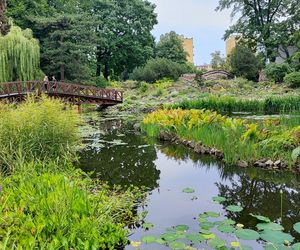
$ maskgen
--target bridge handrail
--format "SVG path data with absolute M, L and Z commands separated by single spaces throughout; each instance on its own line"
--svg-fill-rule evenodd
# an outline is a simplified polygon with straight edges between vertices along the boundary
M 65 95 L 71 95 L 75 96 L 88 97 L 98 99 L 104 99 L 116 101 L 121 102 L 123 101 L 123 92 L 115 89 L 108 89 L 98 88 L 94 86 L 90 86 L 70 83 L 55 81 L 50 81 L 46 82 L 39 80 L 34 80 L 32 81 L 21 81 L 0 83 L 0 97 L 7 95 L 8 97 L 14 94 L 23 95 L 30 93 L 34 93 L 34 92 L 38 91 L 38 93 L 44 92 L 50 95 L 56 95 L 54 94 Z

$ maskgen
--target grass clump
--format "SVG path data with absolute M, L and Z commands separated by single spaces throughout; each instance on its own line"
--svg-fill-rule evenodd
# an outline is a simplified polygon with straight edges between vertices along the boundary
M 139 191 L 132 188 L 122 192 L 118 187 L 111 188 L 95 180 L 90 179 L 87 175 L 80 170 L 73 168 L 70 162 L 76 157 L 75 146 L 79 141 L 77 127 L 80 120 L 78 114 L 70 110 L 64 110 L 64 105 L 60 102 L 43 97 L 39 102 L 29 99 L 19 106 L 0 106 L 0 164 L 1 168 L 0 175 L 0 198 L 1 202 L 0 211 L 0 249 L 117 249 L 122 246 L 126 245 L 128 230 L 124 227 L 129 223 L 133 222 L 138 218 L 133 208 L 142 197 Z
M 170 108 L 174 109 L 178 108 L 187 109 L 208 109 L 216 111 L 222 113 L 243 112 L 252 112 L 268 114 L 273 113 L 300 111 L 300 96 L 273 97 L 269 97 L 265 99 L 261 100 L 255 99 L 240 99 L 226 96 L 222 97 L 215 96 L 211 96 L 207 98 L 200 98 L 197 100 L 185 100 L 180 103 L 171 105 Z
M 162 130 L 175 134 L 183 139 L 192 140 L 197 142 L 201 142 L 208 147 L 214 147 L 224 152 L 224 161 L 230 164 L 235 164 L 240 160 L 245 160 L 251 164 L 262 158 L 267 158 L 276 160 L 281 159 L 292 164 L 292 151 L 296 148 L 300 146 L 299 133 L 300 135 L 299 118 L 295 121 L 288 123 L 283 120 L 268 120 L 255 123 L 246 120 L 230 118 L 208 110 L 185 110 L 177 109 L 175 110 L 158 110 L 146 116 L 143 122 L 143 128 L 148 135 L 157 137 Z

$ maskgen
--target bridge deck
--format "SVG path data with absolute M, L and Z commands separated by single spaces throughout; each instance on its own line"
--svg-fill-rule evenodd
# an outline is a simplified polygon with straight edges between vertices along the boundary
M 21 101 L 25 99 L 28 94 L 35 94 L 40 95 L 44 93 L 49 96 L 63 99 L 66 101 L 71 102 L 75 104 L 90 103 L 94 103 L 99 104 L 105 106 L 109 106 L 124 102 L 123 101 L 123 92 L 113 89 L 105 89 L 99 88 L 92 86 L 88 86 L 68 83 L 62 82 L 54 82 L 32 81 L 28 81 L 24 82 L 18 82 L 0 83 L 0 99 L 6 99 L 16 101 Z

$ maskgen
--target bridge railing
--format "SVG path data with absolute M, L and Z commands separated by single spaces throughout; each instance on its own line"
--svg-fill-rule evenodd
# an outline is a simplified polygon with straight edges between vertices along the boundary
M 113 89 L 103 89 L 92 86 L 88 86 L 76 84 L 67 83 L 63 82 L 57 82 L 31 81 L 27 81 L 25 82 L 16 82 L 0 83 L 0 98 L 20 95 L 24 95 L 32 93 L 38 93 L 36 94 L 46 93 L 49 95 L 70 96 L 79 97 L 83 97 L 95 99 L 112 100 L 110 101 L 123 102 L 123 92 Z

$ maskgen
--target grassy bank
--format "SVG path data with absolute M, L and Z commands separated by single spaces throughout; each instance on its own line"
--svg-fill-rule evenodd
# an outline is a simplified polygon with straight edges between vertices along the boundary
M 112 189 L 101 183 L 91 179 L 80 170 L 73 168 L 71 162 L 76 158 L 75 147 L 80 143 L 77 133 L 77 127 L 80 122 L 78 115 L 73 110 L 64 110 L 64 104 L 43 97 L 38 103 L 30 99 L 25 103 L 19 106 L 0 106 L 0 164 L 1 168 L 0 179 L 1 186 L 0 193 L 1 204 L 0 211 L 1 216 L 0 225 L 0 249 L 115 249 L 126 244 L 128 231 L 123 227 L 128 223 L 134 221 L 136 217 L 133 208 L 140 197 L 138 190 L 130 190 L 122 192 L 116 188 Z
M 184 139 L 202 143 L 208 147 L 214 147 L 223 152 L 225 162 L 229 164 L 236 164 L 239 160 L 243 160 L 251 164 L 260 159 L 265 158 L 275 160 L 283 160 L 291 166 L 295 163 L 291 153 L 300 145 L 300 136 L 299 117 L 292 120 L 281 119 L 275 120 L 267 120 L 256 123 L 252 123 L 241 119 L 228 118 L 217 113 L 206 110 L 185 110 L 177 109 L 175 110 L 158 110 L 146 116 L 143 122 L 143 128 L 148 135 L 158 137 L 161 131 L 165 131 Z
M 244 112 L 251 112 L 268 114 L 284 112 L 287 113 L 300 110 L 300 96 L 269 97 L 262 99 L 243 99 L 225 96 L 221 97 L 215 96 L 211 96 L 207 98 L 200 98 L 196 100 L 186 100 L 176 104 L 170 105 L 170 108 L 174 109 L 178 108 L 185 109 L 208 109 L 216 111 L 221 113 Z

